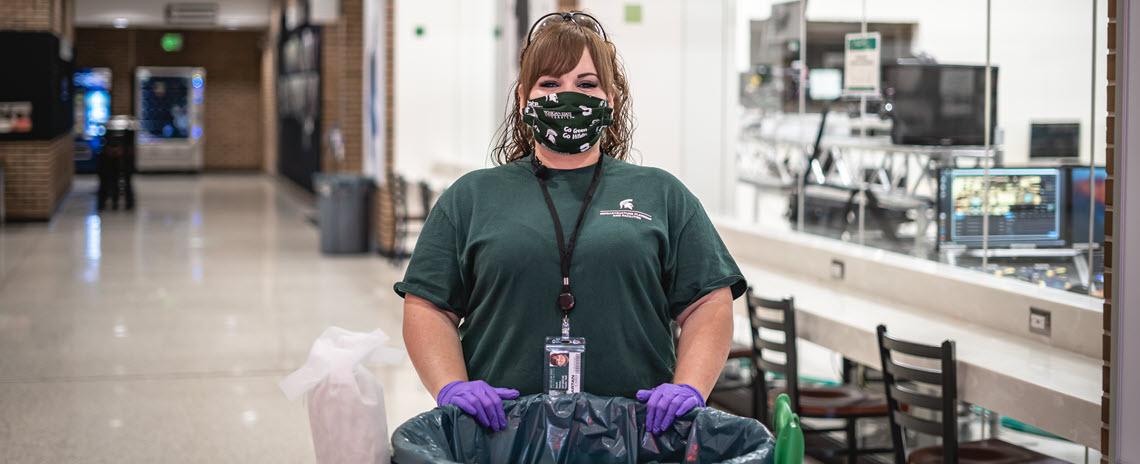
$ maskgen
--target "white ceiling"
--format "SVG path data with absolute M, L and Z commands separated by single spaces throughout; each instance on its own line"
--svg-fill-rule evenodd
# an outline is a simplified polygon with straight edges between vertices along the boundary
M 200 1 L 219 4 L 219 18 L 216 28 L 267 28 L 271 0 L 93 0 L 75 0 L 76 15 L 75 22 L 76 26 L 95 27 L 110 27 L 117 18 L 126 18 L 130 28 L 170 28 L 165 22 L 165 8 L 168 3 L 188 3 Z

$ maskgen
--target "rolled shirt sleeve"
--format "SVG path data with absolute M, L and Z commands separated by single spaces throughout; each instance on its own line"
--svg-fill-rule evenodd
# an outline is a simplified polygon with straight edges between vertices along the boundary
M 409 293 L 430 302 L 439 308 L 453 313 L 462 318 L 467 315 L 468 292 L 460 262 L 460 238 L 457 230 L 441 202 L 433 208 L 426 219 L 415 246 L 404 279 L 394 285 L 394 289 L 399 296 L 404 297 Z
M 673 256 L 667 262 L 666 270 L 667 296 L 670 316 L 675 319 L 679 316 L 693 303 L 715 290 L 727 287 L 731 288 L 732 298 L 735 299 L 744 294 L 747 284 L 741 272 L 720 237 L 711 221 L 695 197 L 689 197 L 689 202 L 696 203 L 686 208 L 693 212 L 671 239 Z

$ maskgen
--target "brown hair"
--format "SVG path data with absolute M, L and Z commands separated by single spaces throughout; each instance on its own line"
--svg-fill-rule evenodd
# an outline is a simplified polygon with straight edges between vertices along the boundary
M 534 149 L 533 130 L 520 119 L 520 94 L 530 90 L 541 75 L 559 76 L 573 69 L 581 58 L 583 50 L 589 50 L 599 77 L 600 85 L 609 98 L 613 109 L 613 123 L 606 128 L 601 140 L 601 152 L 624 161 L 629 153 L 633 127 L 629 106 L 629 92 L 624 70 L 614 45 L 589 26 L 554 17 L 541 25 L 528 45 L 521 52 L 518 78 L 491 153 L 496 164 L 506 164 L 529 155 Z

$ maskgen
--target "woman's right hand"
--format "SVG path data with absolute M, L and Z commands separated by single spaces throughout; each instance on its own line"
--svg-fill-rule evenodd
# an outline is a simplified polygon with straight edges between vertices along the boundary
M 474 381 L 454 381 L 444 386 L 440 391 L 437 397 L 438 406 L 452 405 L 457 406 L 466 413 L 475 417 L 482 426 L 490 428 L 495 431 L 500 431 L 506 428 L 507 424 L 502 400 L 518 398 L 519 392 L 513 389 L 493 387 L 481 380 Z

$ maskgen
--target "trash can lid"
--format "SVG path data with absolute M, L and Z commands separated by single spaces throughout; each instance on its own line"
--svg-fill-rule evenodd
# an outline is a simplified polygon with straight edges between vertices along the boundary
M 115 115 L 110 118 L 106 124 L 107 130 L 137 130 L 137 121 L 132 117 L 128 115 Z

